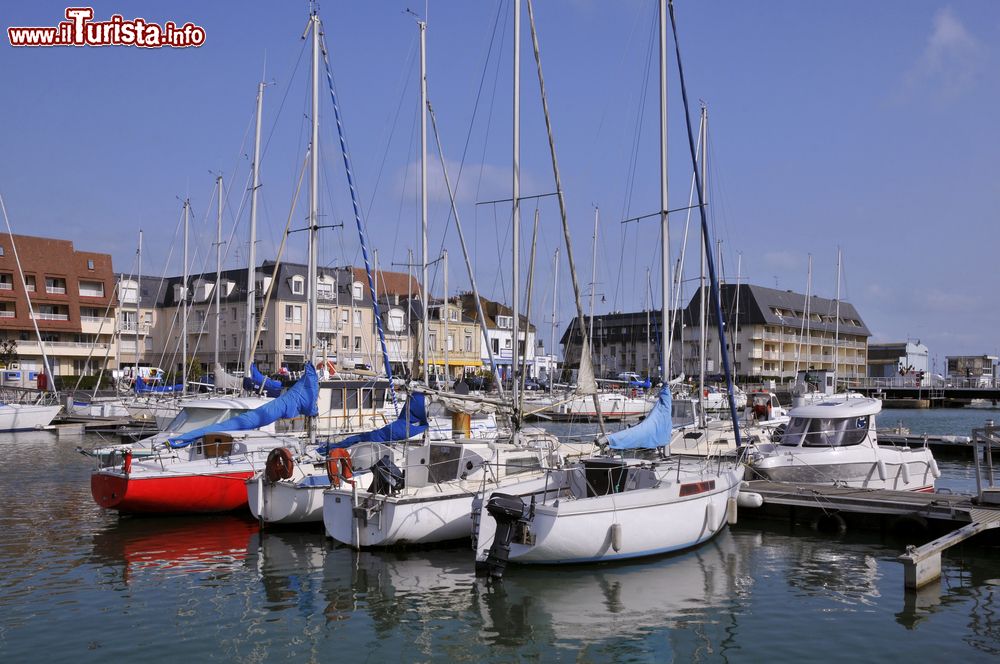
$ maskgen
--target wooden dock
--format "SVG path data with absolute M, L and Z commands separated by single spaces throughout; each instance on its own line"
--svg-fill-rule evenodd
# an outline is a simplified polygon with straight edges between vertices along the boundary
M 780 483 L 763 480 L 745 482 L 740 493 L 757 494 L 763 499 L 760 508 L 741 507 L 741 511 L 760 516 L 789 519 L 794 522 L 805 521 L 818 530 L 826 532 L 843 532 L 850 525 L 906 533 L 910 536 L 926 538 L 932 532 L 948 531 L 945 535 L 919 546 L 910 545 L 899 558 L 904 565 L 904 578 L 907 589 L 916 589 L 939 578 L 941 551 L 982 532 L 1000 528 L 1000 504 L 975 500 L 972 496 L 953 494 L 861 489 L 829 485 Z

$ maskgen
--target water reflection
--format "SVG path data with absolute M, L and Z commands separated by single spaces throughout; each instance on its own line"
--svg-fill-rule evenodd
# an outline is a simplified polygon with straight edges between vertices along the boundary
M 227 514 L 207 516 L 177 517 L 120 518 L 96 533 L 93 539 L 93 561 L 120 571 L 120 579 L 127 584 L 136 576 L 149 571 L 168 576 L 193 575 L 205 575 L 215 579 L 224 578 L 230 573 L 243 567 L 251 547 L 251 540 L 259 529 L 257 522 L 241 515 Z

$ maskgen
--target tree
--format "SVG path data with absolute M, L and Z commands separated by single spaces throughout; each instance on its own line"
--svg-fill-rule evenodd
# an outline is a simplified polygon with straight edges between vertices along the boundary
M 5 367 L 9 367 L 18 360 L 17 345 L 17 341 L 14 339 L 5 339 L 0 341 L 0 363 Z

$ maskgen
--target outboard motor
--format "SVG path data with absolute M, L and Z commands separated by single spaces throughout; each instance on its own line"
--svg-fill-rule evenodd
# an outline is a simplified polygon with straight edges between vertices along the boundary
M 403 474 L 400 470 L 392 461 L 389 455 L 385 454 L 381 458 L 371 469 L 373 476 L 373 480 L 368 489 L 369 493 L 377 495 L 393 495 L 399 491 L 404 487 L 404 479 Z
M 493 543 L 489 551 L 485 561 L 476 561 L 476 576 L 488 576 L 492 578 L 501 578 L 509 558 L 510 546 L 515 530 L 519 523 L 524 522 L 531 516 L 532 507 L 525 504 L 520 497 L 495 492 L 486 503 L 486 510 L 496 522 L 496 530 Z

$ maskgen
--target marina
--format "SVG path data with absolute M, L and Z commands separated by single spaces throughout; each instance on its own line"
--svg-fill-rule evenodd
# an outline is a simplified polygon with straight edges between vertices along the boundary
M 1000 644 L 991 615 L 999 602 L 994 546 L 964 545 L 943 553 L 940 586 L 917 593 L 904 591 L 904 568 L 898 557 L 913 540 L 891 533 L 852 527 L 837 535 L 819 532 L 806 523 L 753 517 L 749 511 L 707 545 L 688 552 L 628 563 L 517 570 L 496 587 L 475 578 L 472 553 L 467 546 L 388 552 L 358 552 L 332 545 L 319 529 L 264 529 L 242 516 L 123 518 L 100 510 L 89 497 L 87 460 L 46 431 L 11 435 L 0 463 L 0 494 L 9 502 L 17 494 L 21 508 L 2 517 L 6 535 L 0 547 L 6 591 L 0 599 L 0 650 L 10 662 L 30 659 L 40 640 L 57 628 L 61 638 L 47 647 L 50 659 L 94 661 L 126 657 L 140 644 L 152 661 L 172 661 L 179 655 L 200 659 L 289 661 L 324 657 L 329 652 L 394 659 L 405 649 L 417 660 L 496 661 L 530 657 L 553 661 L 604 660 L 757 661 L 763 652 L 783 660 L 808 659 L 832 640 L 865 644 L 866 659 L 925 658 L 928 651 L 941 651 L 970 662 L 994 660 Z M 968 462 L 942 461 L 944 486 L 974 490 Z M 777 644 L 768 636 L 774 623 L 800 636 Z M 88 433 L 81 443 L 94 447 L 104 442 Z M 19 460 L 43 458 L 53 463 L 22 465 Z
M 991 140 L 1000 136 L 982 109 L 997 106 L 996 8 L 981 0 L 950 6 L 753 6 L 714 7 L 686 0 L 642 0 L 633 4 L 497 0 L 485 3 L 385 3 L 193 5 L 133 18 L 44 2 L 9 8 L 10 103 L 2 109 L 12 159 L 0 160 L 0 541 L 0 655 L 1 661 L 235 661 L 603 662 L 998 661 L 1000 645 L 1000 380 L 994 239 L 982 221 L 995 209 Z M 126 81 L 150 82 L 141 96 L 123 92 Z

